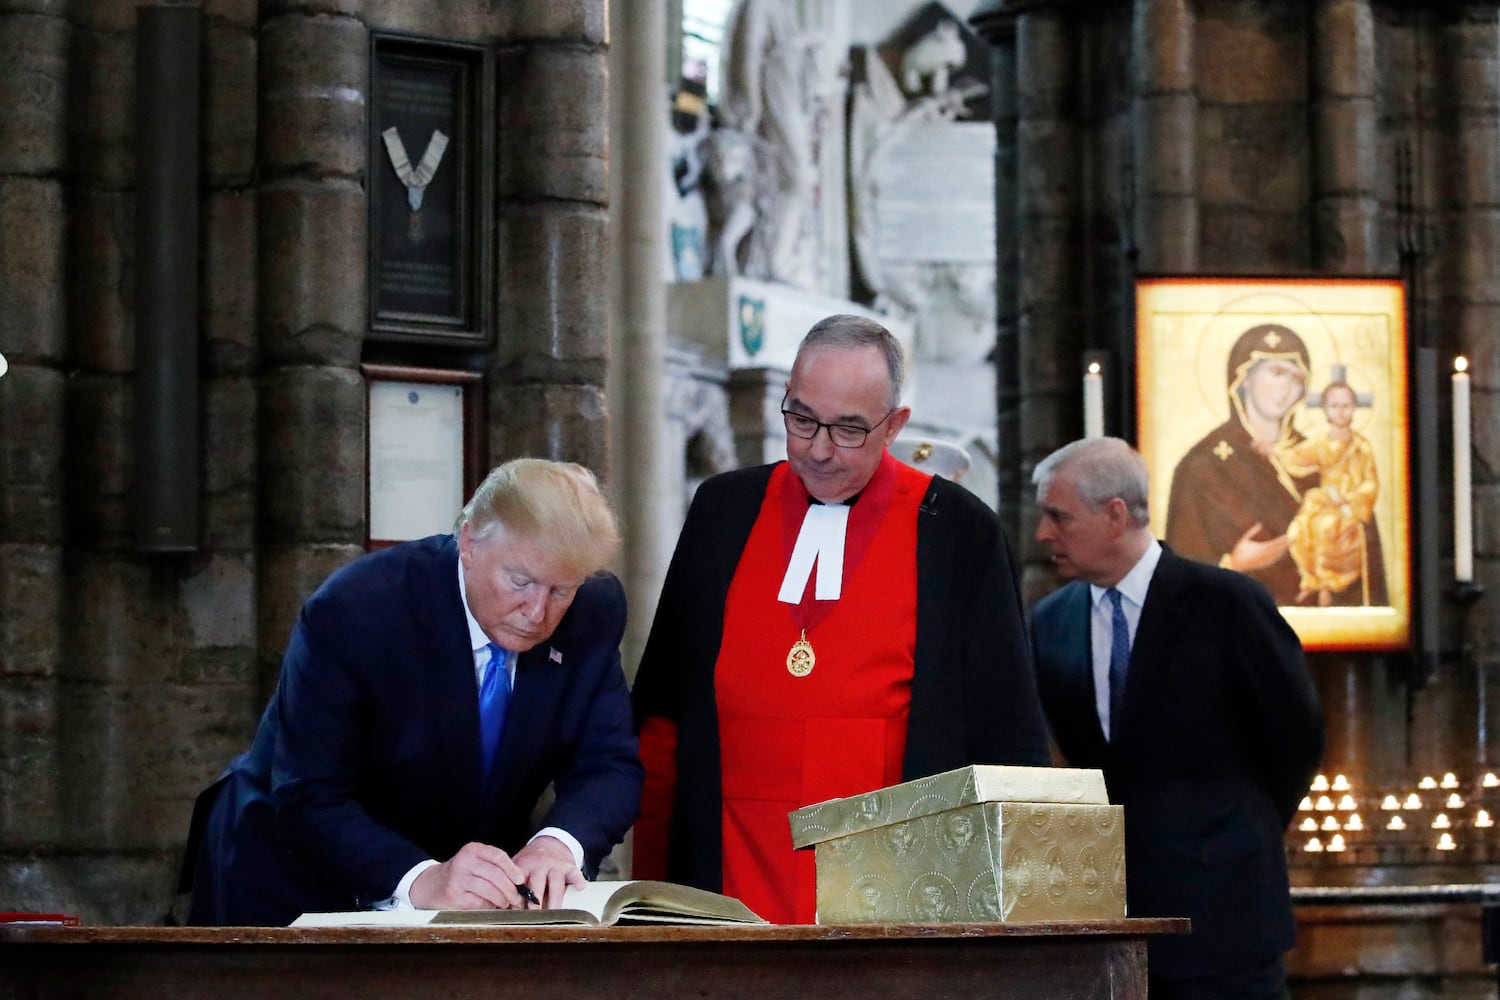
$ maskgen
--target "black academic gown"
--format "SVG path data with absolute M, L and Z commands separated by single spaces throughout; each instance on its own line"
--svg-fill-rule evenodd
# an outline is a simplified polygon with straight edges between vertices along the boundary
M 966 489 L 934 477 L 921 505 L 917 533 L 917 628 L 914 672 L 903 775 L 908 780 L 974 763 L 1049 764 L 1049 749 L 1029 657 L 1015 564 L 996 515 Z M 761 507 L 773 466 L 761 466 L 712 477 L 698 488 L 674 552 L 633 692 L 638 725 L 653 716 L 676 722 L 678 770 L 668 858 L 669 879 L 716 891 L 722 887 L 721 782 L 714 675 L 722 634 L 725 601 L 740 556 Z

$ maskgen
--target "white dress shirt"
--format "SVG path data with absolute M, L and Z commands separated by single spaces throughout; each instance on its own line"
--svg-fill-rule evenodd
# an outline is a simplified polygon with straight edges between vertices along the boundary
M 1111 734 L 1109 670 L 1113 629 L 1111 603 L 1105 598 L 1106 588 L 1091 584 L 1091 647 L 1097 711 L 1106 740 Z M 1120 603 L 1127 622 L 1130 642 L 1133 647 L 1145 598 L 1162 550 L 1159 542 L 1153 537 L 1146 550 L 1134 566 L 1114 587 L 1123 596 Z

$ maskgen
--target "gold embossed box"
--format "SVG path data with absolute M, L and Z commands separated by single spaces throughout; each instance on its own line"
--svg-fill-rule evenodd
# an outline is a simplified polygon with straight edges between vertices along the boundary
M 812 805 L 789 814 L 794 847 L 816 849 L 818 923 L 878 923 L 1014 922 L 1121 918 L 1125 916 L 1125 875 L 1122 809 L 1108 804 L 1101 771 L 1084 769 L 975 765 L 855 796 Z

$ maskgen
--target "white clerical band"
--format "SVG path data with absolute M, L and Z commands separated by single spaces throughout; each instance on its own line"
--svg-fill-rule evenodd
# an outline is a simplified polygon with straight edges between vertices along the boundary
M 844 504 L 813 504 L 808 507 L 778 595 L 780 603 L 800 604 L 815 563 L 818 568 L 814 595 L 816 600 L 837 600 L 841 592 L 846 532 L 850 507 Z

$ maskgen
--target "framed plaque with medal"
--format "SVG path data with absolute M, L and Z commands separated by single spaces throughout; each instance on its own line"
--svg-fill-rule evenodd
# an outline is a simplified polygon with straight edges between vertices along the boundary
M 483 47 L 377 34 L 372 37 L 368 164 L 370 325 L 372 334 L 380 339 L 432 341 L 471 344 L 484 341 L 488 334 L 492 145 L 489 137 L 491 60 Z

